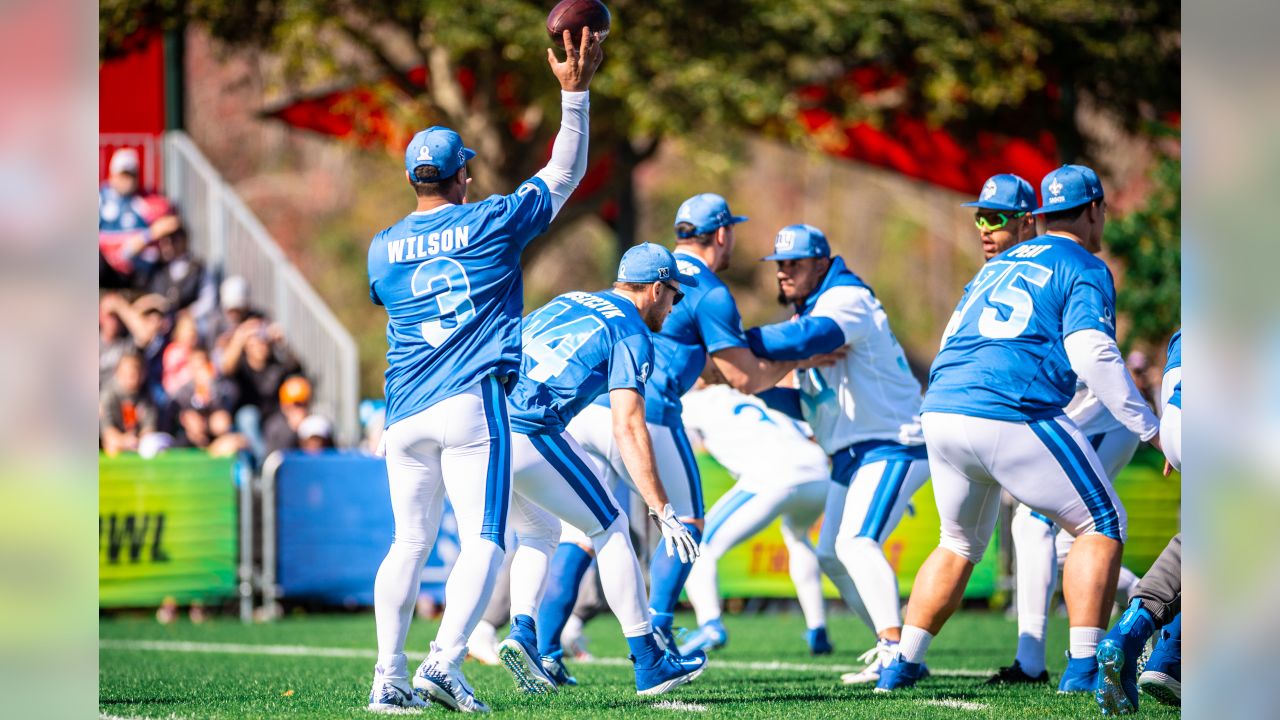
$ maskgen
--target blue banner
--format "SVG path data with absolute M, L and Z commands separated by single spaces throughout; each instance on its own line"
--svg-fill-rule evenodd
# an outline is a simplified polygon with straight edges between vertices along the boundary
M 353 452 L 331 451 L 319 454 L 292 452 L 286 455 L 276 474 L 277 577 L 282 599 L 315 601 L 348 607 L 372 605 L 375 575 L 393 539 L 394 525 L 385 462 L 380 458 Z M 456 520 L 446 500 L 438 537 L 422 574 L 422 591 L 443 602 L 444 584 L 459 550 Z

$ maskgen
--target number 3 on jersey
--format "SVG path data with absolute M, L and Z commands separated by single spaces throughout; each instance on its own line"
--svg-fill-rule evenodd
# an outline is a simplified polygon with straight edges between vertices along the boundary
M 1031 295 L 1016 282 L 1020 279 L 1036 287 L 1044 287 L 1054 272 L 1038 263 L 999 261 L 990 263 L 983 270 L 961 312 L 961 316 L 967 315 L 974 305 L 985 296 L 988 300 L 978 319 L 978 331 L 982 336 L 997 339 L 1017 338 L 1027 327 L 1034 311 L 1034 301 Z M 1001 320 L 999 307 L 1008 308 L 1008 318 Z
M 597 332 L 604 328 L 604 322 L 595 316 L 583 316 L 558 324 L 554 322 L 570 307 L 562 302 L 554 302 L 526 319 L 522 337 L 523 352 L 534 364 L 527 374 L 529 379 L 538 382 L 544 382 L 560 374 L 567 366 L 570 358 Z
M 434 348 L 442 345 L 465 323 L 475 315 L 475 309 L 470 297 L 470 282 L 464 269 L 456 260 L 440 257 L 424 262 L 417 267 L 411 279 L 411 286 L 414 297 L 435 300 L 434 308 L 429 309 L 427 319 L 420 324 L 423 339 Z

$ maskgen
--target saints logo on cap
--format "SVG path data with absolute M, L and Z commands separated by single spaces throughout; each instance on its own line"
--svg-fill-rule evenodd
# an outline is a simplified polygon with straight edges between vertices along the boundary
M 985 183 L 981 197 L 982 200 L 987 200 L 997 195 L 998 187 L 994 180 L 995 179 L 990 179 Z
M 1063 189 L 1063 186 L 1059 180 L 1055 177 L 1048 187 L 1050 191 L 1053 195 L 1060 195 Z

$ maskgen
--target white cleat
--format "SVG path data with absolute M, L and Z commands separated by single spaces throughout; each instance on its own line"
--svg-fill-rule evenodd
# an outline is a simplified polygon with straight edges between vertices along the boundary
M 880 640 L 876 646 L 859 656 L 858 661 L 869 663 L 862 671 L 846 673 L 841 675 L 841 681 L 845 684 L 874 684 L 878 682 L 882 668 L 891 662 L 898 646 L 886 640 Z
M 502 664 L 497 652 L 498 643 L 496 629 L 493 625 L 481 619 L 468 639 L 468 656 L 487 666 L 496 666 Z
M 465 654 L 465 649 L 458 652 L 455 658 L 446 657 L 433 641 L 431 648 L 432 652 L 419 667 L 414 676 L 412 682 L 414 689 L 431 700 L 451 710 L 463 712 L 489 713 L 491 708 L 476 697 L 474 691 L 468 683 L 460 667 L 460 663 Z
M 381 668 L 375 668 L 375 677 L 369 699 L 368 710 L 372 712 L 385 713 L 397 713 L 416 712 L 429 706 L 429 703 L 418 697 L 407 681 L 402 679 L 398 681 L 383 677 Z
M 526 694 L 551 694 L 557 692 L 557 685 L 544 669 L 538 656 L 529 652 L 527 648 L 515 639 L 509 637 L 498 645 L 498 655 L 504 665 L 513 676 L 517 689 Z

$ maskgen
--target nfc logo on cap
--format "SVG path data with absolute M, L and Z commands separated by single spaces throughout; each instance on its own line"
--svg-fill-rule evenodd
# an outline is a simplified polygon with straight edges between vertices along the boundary
M 983 188 L 981 196 L 981 200 L 987 200 L 993 197 L 997 194 L 998 188 L 996 182 L 992 179 L 987 181 Z
M 775 242 L 775 251 L 779 252 L 792 250 L 798 237 L 798 233 L 791 230 L 782 230 L 777 236 Z

